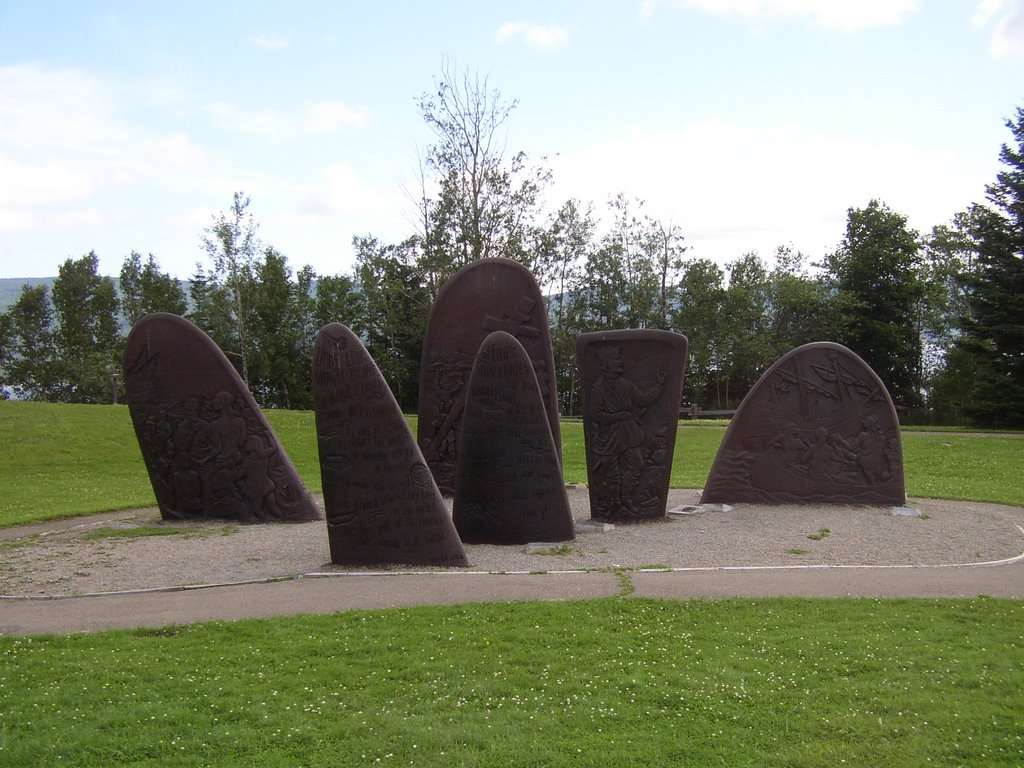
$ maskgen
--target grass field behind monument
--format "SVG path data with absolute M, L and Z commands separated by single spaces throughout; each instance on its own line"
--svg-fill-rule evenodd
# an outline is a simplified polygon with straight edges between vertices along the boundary
M 0 401 L 0 527 L 114 509 L 150 506 L 155 502 L 126 407 L 56 404 Z M 1024 506 L 1024 440 L 1014 435 L 980 435 L 964 433 L 903 432 L 907 492 L 912 496 L 985 501 Z M 677 438 L 671 481 L 672 487 L 702 488 L 725 430 L 720 426 L 693 425 L 682 421 Z M 317 491 L 321 486 L 313 413 L 268 410 L 267 417 L 310 490 Z M 564 475 L 567 482 L 586 482 L 582 422 L 567 419 L 562 425 Z
M 664 601 L 610 597 L 586 602 L 491 604 L 357 612 L 63 637 L 0 638 L 0 765 L 29 766 L 559 766 L 1018 766 L 1024 763 L 1024 603 L 989 599 L 957 601 L 798 600 Z

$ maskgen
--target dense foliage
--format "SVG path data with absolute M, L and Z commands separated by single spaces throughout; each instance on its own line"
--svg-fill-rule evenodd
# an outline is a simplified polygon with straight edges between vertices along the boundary
M 570 198 L 552 213 L 544 213 L 551 173 L 521 153 L 506 156 L 505 127 L 516 106 L 478 77 L 445 69 L 432 92 L 419 98 L 420 113 L 437 138 L 421 162 L 421 187 L 414 195 L 419 230 L 400 243 L 383 243 L 371 234 L 353 238 L 354 268 L 350 275 L 317 275 L 307 266 L 294 273 L 285 254 L 259 240 L 248 196 L 236 192 L 229 211 L 214 218 L 201 240 L 206 262 L 198 264 L 187 289 L 134 251 L 124 261 L 118 295 L 111 280 L 97 275 L 95 253 L 65 262 L 50 294 L 44 286 L 28 286 L 0 320 L 0 392 L 23 399 L 105 402 L 115 396 L 124 330 L 149 311 L 185 314 L 217 341 L 264 407 L 311 408 L 310 359 L 315 332 L 329 321 L 343 322 L 361 336 L 406 411 L 415 411 L 423 333 L 430 304 L 447 278 L 467 262 L 497 256 L 515 259 L 532 270 L 547 297 L 562 414 L 579 413 L 579 384 L 573 357 L 575 336 L 597 329 L 662 328 L 681 332 L 691 339 L 684 400 L 709 408 L 734 408 L 771 362 L 801 343 L 838 340 L 865 359 L 886 383 L 904 419 L 1024 426 L 1024 109 L 1008 125 L 1017 144 L 1001 148 L 1005 169 L 988 189 L 988 205 L 976 205 L 925 236 L 907 227 L 907 218 L 878 199 L 847 211 L 846 234 L 835 250 L 814 260 L 783 245 L 769 259 L 751 251 L 724 265 L 689 257 L 681 227 L 646 215 L 642 202 L 620 195 L 600 205 Z

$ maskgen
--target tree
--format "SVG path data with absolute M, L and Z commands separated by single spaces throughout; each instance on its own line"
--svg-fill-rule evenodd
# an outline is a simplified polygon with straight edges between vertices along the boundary
M 689 249 L 682 244 L 684 239 L 679 227 L 671 222 L 652 222 L 649 236 L 653 241 L 650 247 L 654 254 L 655 270 L 659 280 L 658 299 L 655 316 L 657 327 L 667 330 L 670 326 L 670 319 L 673 307 L 675 289 L 683 269 L 683 255 Z
M 849 209 L 845 237 L 836 252 L 827 257 L 826 266 L 834 293 L 834 309 L 838 322 L 838 341 L 849 347 L 869 364 L 887 386 L 897 407 L 910 408 L 920 404 L 923 379 L 920 314 L 924 288 L 919 276 L 920 244 L 918 233 L 908 228 L 906 216 L 893 211 L 880 201 L 872 200 L 865 209 Z
M 622 280 L 620 302 L 625 328 L 646 328 L 657 325 L 658 285 L 659 278 L 655 268 L 655 255 L 658 250 L 658 245 L 653 235 L 654 223 L 646 216 L 639 216 L 633 211 L 642 209 L 644 203 L 640 200 L 630 201 L 621 193 L 609 201 L 609 208 L 613 217 L 613 226 L 603 239 L 608 256 L 619 260 Z
M 742 399 L 763 372 L 773 361 L 768 335 L 769 282 L 766 266 L 756 252 L 750 252 L 728 265 L 729 278 L 722 302 L 722 316 L 718 322 L 720 360 L 722 367 L 719 383 L 724 383 L 724 390 L 716 388 L 716 402 L 734 403 Z
M 167 312 L 183 316 L 187 309 L 187 302 L 185 293 L 177 280 L 166 273 L 161 272 L 154 256 L 150 254 L 144 264 L 140 253 L 133 250 L 125 260 L 120 272 L 121 311 L 126 321 L 131 327 L 145 315 L 155 312 Z
M 922 279 L 925 285 L 925 307 L 922 349 L 927 408 L 931 421 L 940 424 L 964 424 L 973 386 L 974 375 L 970 358 L 961 347 L 963 323 L 969 312 L 967 280 L 974 270 L 977 245 L 971 233 L 975 226 L 974 215 L 969 210 L 955 215 L 950 224 L 935 226 L 924 241 L 924 262 L 922 266 Z
M 803 254 L 781 245 L 776 251 L 775 267 L 768 276 L 767 289 L 767 354 L 765 359 L 770 363 L 797 347 L 810 342 L 828 340 L 834 336 L 828 305 L 828 296 L 822 281 L 815 279 L 808 274 L 805 265 L 806 258 Z
M 630 327 L 625 311 L 628 299 L 626 290 L 627 282 L 621 254 L 621 246 L 613 241 L 607 241 L 588 255 L 584 270 L 587 277 L 579 290 L 580 298 L 577 326 L 581 332 L 597 329 L 621 329 Z
M 314 324 L 317 330 L 332 322 L 339 322 L 346 325 L 358 335 L 363 334 L 367 324 L 365 314 L 364 297 L 357 289 L 355 283 L 350 277 L 342 275 L 321 276 L 317 282 L 314 312 Z
M 398 245 L 381 245 L 376 238 L 366 236 L 353 238 L 353 246 L 356 252 L 356 274 L 365 305 L 365 321 L 364 332 L 367 349 L 384 376 L 399 404 L 407 411 L 415 411 L 418 401 L 419 375 L 426 318 L 430 304 L 429 294 L 415 265 L 416 242 L 414 238 Z
M 249 210 L 250 198 L 241 192 L 235 192 L 229 214 L 221 213 L 214 217 L 212 224 L 203 231 L 202 243 L 213 267 L 209 280 L 199 267 L 193 281 L 203 284 L 192 296 L 205 302 L 198 317 L 210 322 L 212 327 L 208 328 L 202 325 L 233 361 L 244 381 L 248 383 L 248 364 L 251 346 L 247 324 L 251 308 L 255 265 L 260 248 L 256 233 L 257 226 Z
M 685 396 L 692 402 L 704 404 L 713 401 L 717 407 L 723 407 L 721 394 L 722 355 L 720 334 L 725 298 L 725 273 L 716 263 L 708 259 L 694 259 L 684 264 L 679 283 L 678 306 L 673 319 L 673 329 L 687 336 L 689 341 L 687 371 L 684 386 Z
M 7 370 L 13 358 L 13 347 L 14 341 L 13 322 L 8 312 L 0 313 L 0 400 L 9 399 L 11 393 L 7 379 Z
M 986 188 L 989 204 L 973 206 L 971 232 L 976 245 L 976 262 L 974 270 L 966 276 L 968 313 L 964 320 L 964 334 L 958 346 L 970 357 L 974 375 L 967 413 L 980 425 L 1024 427 L 1024 108 L 1017 108 L 1016 117 L 1005 122 L 1013 136 L 1014 144 L 1002 144 L 1000 159 L 1005 167 L 997 174 L 996 181 Z
M 480 258 L 507 257 L 530 265 L 529 242 L 534 234 L 533 221 L 538 211 L 541 191 L 550 180 L 550 172 L 540 167 L 530 168 L 522 151 L 505 158 L 505 126 L 518 103 L 505 101 L 497 90 L 491 89 L 487 78 L 467 71 L 457 72 L 446 63 L 432 93 L 423 95 L 417 100 L 422 117 L 433 132 L 437 142 L 428 149 L 424 165 L 436 177 L 437 195 L 431 199 L 424 179 L 419 206 L 424 229 L 420 240 L 423 250 L 419 264 L 433 298 L 449 275 L 460 267 Z
M 582 294 L 583 262 L 592 250 L 596 225 L 590 203 L 584 206 L 574 199 L 569 199 L 555 214 L 548 228 L 538 240 L 535 262 L 535 275 L 547 302 L 560 413 L 573 416 L 579 412 L 579 381 L 575 357 L 575 338 L 582 329 L 579 324 Z
M 269 245 L 263 253 L 263 258 L 254 265 L 254 280 L 251 292 L 251 314 L 246 320 L 251 346 L 249 357 L 250 390 L 262 406 L 274 408 L 292 408 L 300 405 L 308 408 L 311 404 L 311 356 L 303 354 L 305 350 L 298 285 L 292 281 L 292 273 L 285 256 Z
M 52 400 L 57 398 L 61 390 L 57 362 L 58 356 L 54 331 L 54 317 L 48 290 L 45 285 L 31 286 L 25 285 L 14 305 L 0 317 L 0 327 L 4 332 L 3 340 L 2 383 L 4 387 L 9 387 L 17 398 L 29 400 Z
M 111 399 L 113 376 L 120 368 L 121 345 L 123 340 L 118 319 L 119 305 L 113 279 L 98 274 L 98 258 L 93 251 L 77 260 L 67 259 L 59 269 L 53 288 L 54 313 L 57 324 L 55 340 L 61 366 L 65 401 L 90 403 L 105 402 Z

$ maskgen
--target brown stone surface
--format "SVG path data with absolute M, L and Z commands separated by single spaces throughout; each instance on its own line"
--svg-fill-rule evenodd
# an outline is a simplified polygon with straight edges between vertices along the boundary
M 663 517 L 665 513 L 688 343 L 684 335 L 659 330 L 622 330 L 583 334 L 577 338 L 576 356 L 581 375 L 581 394 L 592 517 L 598 521 L 633 522 Z
M 559 542 L 573 539 L 573 521 L 562 478 L 561 467 L 544 406 L 543 398 L 529 356 L 516 338 L 500 330 L 489 335 L 480 347 L 468 382 L 453 500 L 453 519 L 462 540 L 467 543 L 520 544 L 532 542 Z
M 317 520 L 319 513 L 292 464 L 245 385 L 222 352 L 207 335 L 190 322 L 173 314 L 157 313 L 141 318 L 129 335 L 124 356 L 125 389 L 130 413 L 162 516 L 166 519 L 215 518 L 245 522 Z
M 313 386 L 318 443 L 331 561 L 341 565 L 385 565 L 390 564 L 467 566 L 466 555 L 447 509 L 401 411 L 376 364 L 356 336 L 344 325 L 333 323 L 320 330 L 314 347 Z
M 419 394 L 418 442 L 443 495 L 453 494 L 460 431 L 467 382 L 478 350 L 487 335 L 495 331 L 504 331 L 516 337 L 527 351 L 537 375 L 556 446 L 561 450 L 557 395 L 553 373 L 554 366 L 547 315 L 542 295 L 531 273 L 522 265 L 507 259 L 491 258 L 474 262 L 462 268 L 444 285 L 432 307 L 425 334 Z
M 781 358 L 761 377 L 738 408 L 719 449 L 702 496 L 702 503 L 754 502 L 772 504 L 802 503 L 851 504 L 903 504 L 905 497 L 901 440 L 896 413 L 886 388 L 867 364 L 846 347 L 830 342 L 817 342 L 799 347 Z

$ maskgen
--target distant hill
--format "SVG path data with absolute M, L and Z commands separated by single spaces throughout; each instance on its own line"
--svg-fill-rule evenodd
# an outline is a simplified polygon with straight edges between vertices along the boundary
M 6 311 L 12 304 L 16 303 L 21 293 L 22 288 L 25 284 L 30 286 L 45 285 L 51 290 L 56 277 L 41 277 L 39 278 L 0 278 L 0 312 Z

